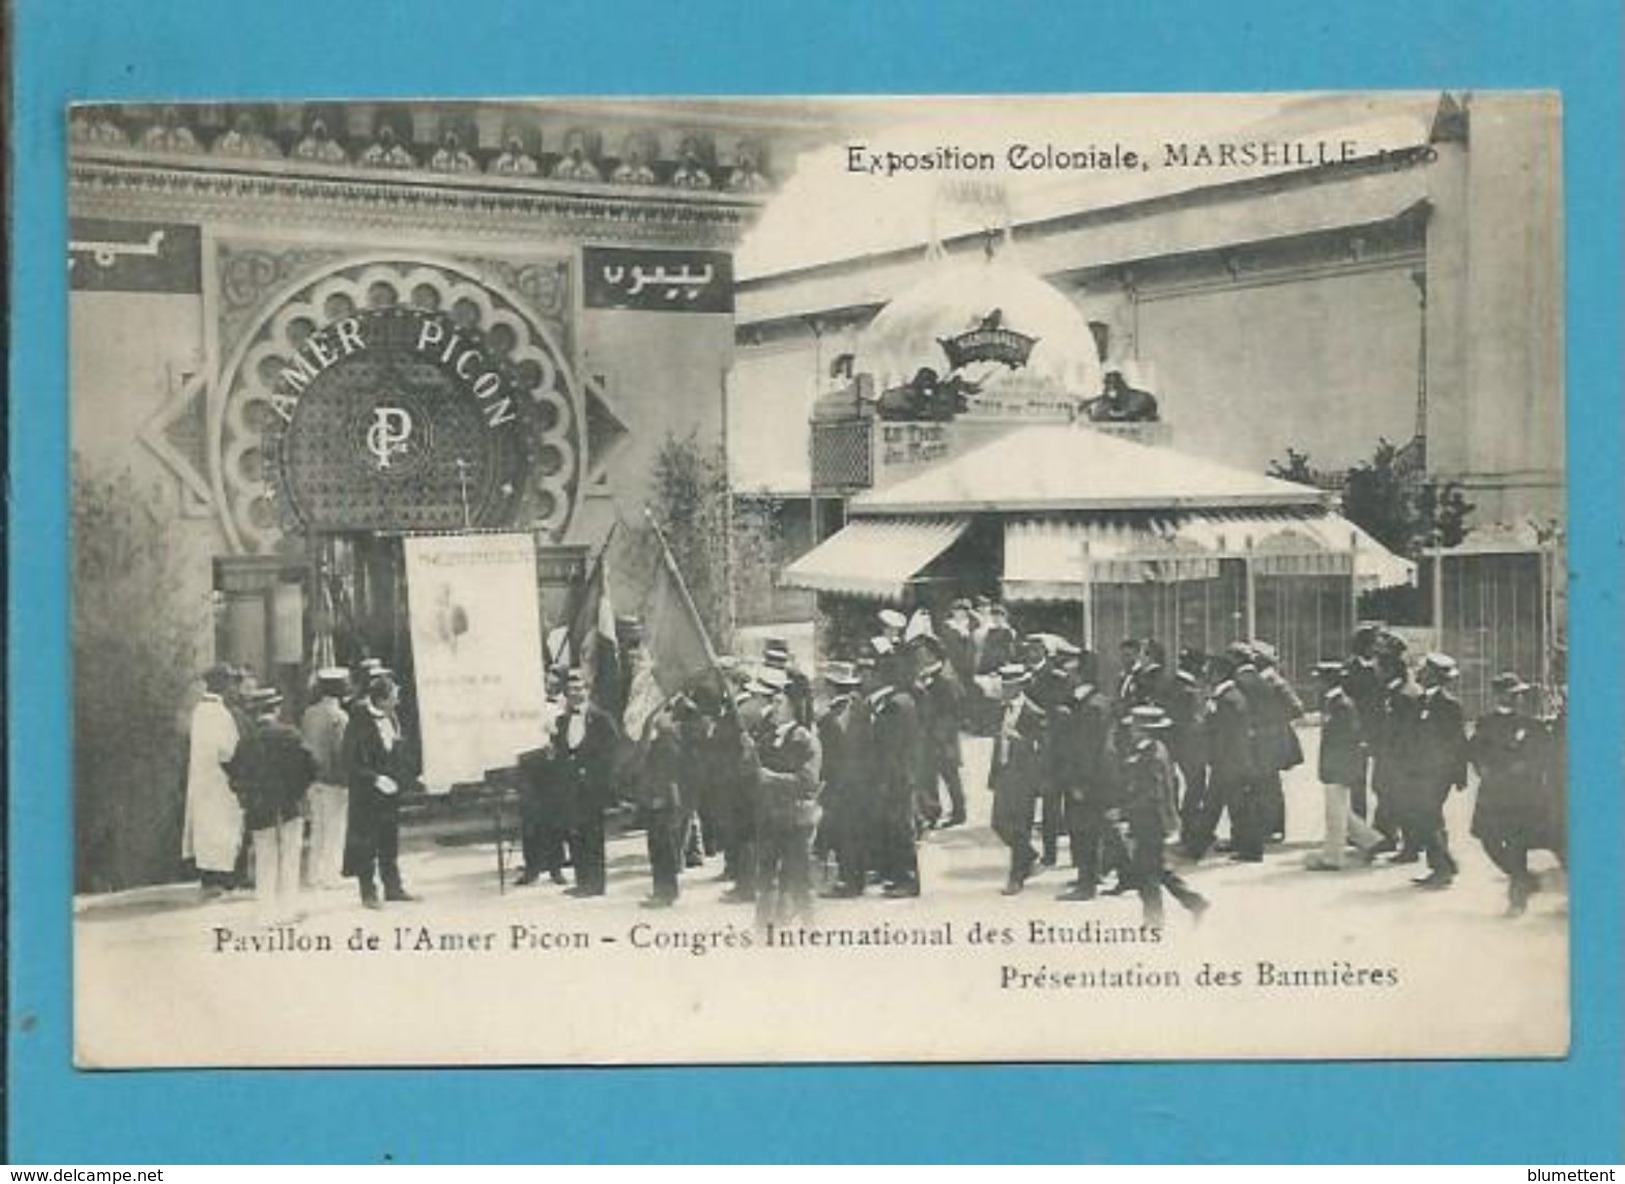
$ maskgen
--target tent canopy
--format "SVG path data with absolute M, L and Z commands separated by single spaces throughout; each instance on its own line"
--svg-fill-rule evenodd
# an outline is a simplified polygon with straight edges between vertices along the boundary
M 1080 424 L 1042 424 L 1020 427 L 906 480 L 860 495 L 849 504 L 852 515 L 961 514 L 976 512 L 1030 513 L 1113 510 L 1160 511 L 1282 507 L 1322 510 L 1327 496 L 1318 489 L 1257 474 L 1165 448 L 1136 443 Z
M 970 525 L 967 517 L 929 517 L 902 519 L 868 519 L 852 522 L 786 568 L 780 579 L 784 585 L 811 590 L 900 601 L 913 578 L 954 543 Z

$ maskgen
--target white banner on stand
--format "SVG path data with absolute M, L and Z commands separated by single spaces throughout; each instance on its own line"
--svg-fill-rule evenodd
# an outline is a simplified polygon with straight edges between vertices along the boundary
M 518 753 L 538 746 L 544 724 L 544 677 L 534 537 L 516 533 L 406 538 L 405 551 L 416 688 L 422 737 L 423 779 L 430 792 L 447 792 L 454 784 L 479 781 L 487 770 L 513 764 Z

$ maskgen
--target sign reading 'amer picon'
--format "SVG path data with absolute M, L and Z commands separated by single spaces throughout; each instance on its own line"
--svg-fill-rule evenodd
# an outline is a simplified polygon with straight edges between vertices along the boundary
M 438 312 L 396 307 L 356 312 L 314 330 L 281 360 L 270 388 L 264 441 L 266 470 L 281 511 L 296 528 L 308 530 L 429 530 L 510 525 L 536 450 L 537 409 L 520 376 L 486 337 Z

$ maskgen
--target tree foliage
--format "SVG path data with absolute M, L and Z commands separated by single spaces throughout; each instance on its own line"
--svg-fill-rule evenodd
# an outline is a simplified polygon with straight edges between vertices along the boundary
M 725 455 L 720 447 L 703 443 L 693 431 L 682 437 L 669 432 L 654 458 L 646 507 L 664 535 L 703 625 L 719 652 L 730 644 L 732 629 L 729 592 L 728 489 Z
M 173 502 L 155 488 L 138 485 L 127 470 L 92 467 L 76 456 L 73 474 L 73 672 L 76 885 L 80 891 L 104 891 L 171 878 L 179 869 L 181 828 L 184 812 L 185 708 L 198 665 L 198 638 L 208 626 L 205 607 L 186 601 Z
M 1474 505 L 1467 501 L 1458 483 L 1427 480 L 1411 466 L 1406 451 L 1385 438 L 1380 440 L 1371 458 L 1348 469 L 1342 476 L 1342 513 L 1394 553 L 1413 558 L 1429 547 L 1452 547 L 1465 540 Z M 1314 467 L 1308 454 L 1288 447 L 1285 461 L 1271 460 L 1268 476 L 1324 487 L 1335 484 L 1325 471 Z

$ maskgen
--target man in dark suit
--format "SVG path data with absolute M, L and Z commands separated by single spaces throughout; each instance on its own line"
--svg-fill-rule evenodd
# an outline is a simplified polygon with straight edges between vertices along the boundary
M 913 690 L 922 731 L 919 801 L 920 815 L 928 826 L 955 827 L 966 822 L 966 807 L 961 774 L 962 757 L 960 735 L 960 725 L 965 694 L 957 676 L 944 660 L 942 644 L 932 637 L 922 636 L 915 642 L 913 653 L 919 670 Z M 943 818 L 938 782 L 946 786 L 949 799 L 949 814 Z
M 976 645 L 970 600 L 961 598 L 954 600 L 940 632 L 940 640 L 945 660 L 962 687 L 968 689 L 977 672 Z
M 1209 766 L 1204 800 L 1199 808 L 1191 812 L 1195 820 L 1194 832 L 1186 837 L 1186 853 L 1199 860 L 1212 842 L 1221 814 L 1229 812 L 1234 858 L 1244 862 L 1261 862 L 1265 835 L 1262 805 L 1256 784 L 1252 726 L 1248 702 L 1236 683 L 1237 656 L 1227 652 L 1209 658 L 1208 676 L 1211 683 L 1206 712 L 1206 734 Z
M 1546 775 L 1551 763 L 1551 735 L 1543 725 L 1521 708 L 1521 699 L 1531 689 L 1516 673 L 1505 672 L 1492 679 L 1494 702 L 1491 711 L 1477 718 L 1467 755 L 1480 776 L 1471 829 L 1496 867 L 1509 877 L 1507 916 L 1521 916 L 1539 883 L 1528 867 L 1528 851 L 1549 844 L 1553 792 Z
M 343 874 L 357 879 L 362 903 L 369 908 L 382 908 L 374 876 L 382 881 L 385 902 L 407 902 L 420 899 L 404 889 L 398 865 L 399 833 L 399 798 L 409 776 L 404 739 L 395 713 L 399 693 L 392 678 L 382 674 L 373 676 L 346 729 L 344 743 L 349 799 Z
M 647 908 L 661 908 L 673 905 L 679 897 L 679 877 L 686 817 L 688 812 L 687 787 L 693 780 L 686 766 L 692 755 L 689 737 L 695 713 L 691 700 L 680 694 L 651 718 L 648 740 L 638 777 L 638 802 L 645 830 L 647 853 L 651 867 L 652 893 L 642 904 Z
M 1458 869 L 1450 850 L 1442 811 L 1451 791 L 1467 787 L 1467 743 L 1462 705 L 1447 689 L 1456 676 L 1456 663 L 1446 655 L 1434 653 L 1426 655 L 1417 674 L 1422 691 L 1417 720 L 1416 779 L 1412 817 L 1430 873 L 1413 881 L 1420 887 L 1442 890 L 1453 882 Z
M 767 669 L 759 674 L 758 693 L 766 706 L 755 739 L 759 763 L 757 771 L 757 923 L 783 923 L 795 916 L 804 921 L 811 919 L 811 879 L 810 850 L 818 817 L 818 796 L 821 758 L 818 744 L 811 731 L 800 722 L 804 708 L 788 694 L 790 683 L 782 671 Z
M 902 656 L 878 639 L 867 686 L 867 707 L 872 720 L 870 774 L 876 784 L 875 866 L 885 882 L 886 897 L 918 897 L 920 886 L 914 821 L 916 789 L 919 777 L 922 736 L 917 703 L 905 687 L 907 683 Z
M 863 682 L 854 662 L 830 662 L 824 676 L 832 694 L 816 724 L 822 757 L 820 803 L 823 811 L 819 833 L 835 853 L 837 878 L 823 894 L 834 898 L 862 895 L 872 860 L 873 785 L 871 778 L 871 721 L 866 700 L 856 693 Z
M 566 894 L 579 897 L 604 895 L 606 888 L 605 814 L 613 799 L 611 781 L 619 732 L 610 715 L 589 701 L 586 683 L 579 670 L 572 670 L 566 680 L 566 708 L 555 725 L 554 744 L 561 781 L 569 803 L 571 827 L 568 840 L 576 881 Z
M 1031 843 L 1035 808 L 1046 774 L 1045 740 L 1046 712 L 1029 698 L 1025 691 L 1030 677 L 1026 666 L 1013 662 L 1000 670 L 1003 704 L 998 732 L 995 737 L 989 780 L 994 796 L 992 823 L 995 833 L 1010 848 L 1010 864 L 1004 895 L 1013 895 L 1021 892 L 1039 858 Z
M 1106 743 L 1112 721 L 1110 700 L 1096 684 L 1093 654 L 1084 654 L 1080 663 L 1078 679 L 1066 710 L 1051 724 L 1050 739 L 1054 756 L 1052 762 L 1060 776 L 1065 795 L 1065 816 L 1072 861 L 1078 875 L 1058 899 L 1085 902 L 1095 897 L 1101 871 L 1102 848 L 1108 841 L 1106 813 L 1115 803 L 1115 778 L 1106 754 Z

